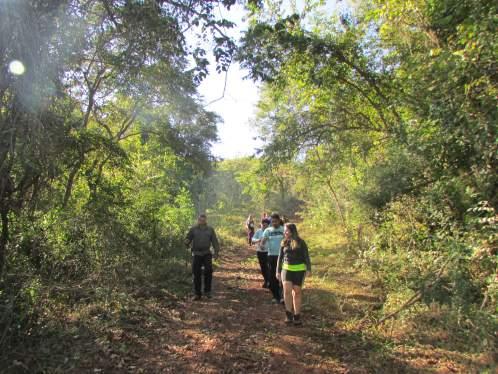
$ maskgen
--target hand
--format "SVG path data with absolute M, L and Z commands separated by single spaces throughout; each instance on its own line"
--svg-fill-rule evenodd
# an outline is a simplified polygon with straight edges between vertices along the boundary
M 277 272 L 276 277 L 280 282 L 281 278 L 281 275 L 282 274 L 278 273 Z
M 311 271 L 306 271 L 306 277 L 311 277 L 312 275 Z

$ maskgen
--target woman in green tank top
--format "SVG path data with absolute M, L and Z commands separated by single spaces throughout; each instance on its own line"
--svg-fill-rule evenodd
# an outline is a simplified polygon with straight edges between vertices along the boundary
M 311 275 L 311 265 L 307 246 L 304 240 L 299 237 L 296 225 L 291 223 L 285 224 L 284 238 L 281 244 L 280 253 L 278 260 L 277 277 L 283 284 L 286 313 L 286 318 L 285 322 L 289 324 L 302 325 L 300 315 L 302 300 L 302 288 L 305 277 Z

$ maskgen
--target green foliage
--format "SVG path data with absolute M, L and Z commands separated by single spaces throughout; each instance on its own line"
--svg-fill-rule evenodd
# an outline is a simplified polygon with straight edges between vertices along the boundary
M 249 157 L 222 161 L 218 163 L 216 168 L 209 177 L 202 182 L 203 186 L 200 201 L 201 210 L 206 211 L 211 215 L 219 218 L 218 222 L 225 224 L 239 225 L 243 226 L 244 217 L 252 214 L 257 221 L 263 212 L 278 212 L 290 217 L 294 216 L 299 209 L 301 202 L 294 187 L 299 175 L 293 164 L 283 165 L 267 165 L 263 159 Z
M 300 171 L 295 188 L 303 201 L 302 216 L 316 227 L 340 223 L 361 264 L 367 266 L 377 278 L 385 293 L 384 317 L 401 307 L 400 312 L 418 302 L 443 306 L 449 318 L 469 319 L 471 325 L 496 318 L 496 278 L 497 260 L 496 245 L 497 173 L 497 145 L 496 6 L 493 1 L 406 0 L 359 2 L 354 11 L 327 16 L 323 14 L 313 17 L 308 14 L 267 16 L 254 17 L 252 25 L 242 39 L 243 47 L 238 56 L 253 78 L 264 82 L 263 94 L 259 104 L 258 127 L 265 144 L 263 158 L 265 165 L 292 165 Z M 475 332 L 487 342 L 492 324 L 484 323 L 486 329 L 461 329 L 471 335 Z
M 381 289 L 383 303 L 372 318 L 417 317 L 439 307 L 440 327 L 451 328 L 460 342 L 466 335 L 477 351 L 491 348 L 498 306 L 497 250 L 498 171 L 497 114 L 497 7 L 491 0 L 383 0 L 357 2 L 355 9 L 330 16 L 319 11 L 322 1 L 306 1 L 301 13 L 284 11 L 281 1 L 247 1 L 250 23 L 236 56 L 251 78 L 264 82 L 255 125 L 265 143 L 261 157 L 221 161 L 215 165 L 209 148 L 216 139 L 217 115 L 205 109 L 196 88 L 208 71 L 208 51 L 196 42 L 211 39 L 217 72 L 226 72 L 236 51 L 234 42 L 223 32 L 234 25 L 218 16 L 220 6 L 230 9 L 235 0 L 113 1 L 74 2 L 63 1 L 0 1 L 0 349 L 22 343 L 27 333 L 39 331 L 50 308 L 65 310 L 73 302 L 93 300 L 107 313 L 128 312 L 127 286 L 134 282 L 165 284 L 170 278 L 182 283 L 186 254 L 182 238 L 196 211 L 206 211 L 232 246 L 243 236 L 243 217 L 273 211 L 303 218 L 309 228 L 339 232 L 347 241 L 348 255 L 357 256 L 357 265 L 372 273 Z M 20 60 L 27 70 L 18 76 L 7 69 L 12 60 Z M 92 295 L 77 296 L 82 284 L 92 284 Z M 319 252 L 324 275 L 328 253 Z M 416 304 L 418 309 L 411 315 L 407 308 Z
M 218 72 L 228 70 L 236 44 L 223 32 L 234 25 L 219 16 L 219 6 L 230 8 L 235 2 L 231 0 L 158 2 L 152 1 L 48 1 L 0 2 L 0 306 L 0 349 L 7 353 L 11 342 L 22 344 L 27 332 L 39 333 L 50 309 L 76 302 L 71 295 L 57 297 L 57 288 L 95 288 L 95 293 L 86 300 L 116 297 L 110 287 L 131 277 L 144 282 L 184 277 L 186 254 L 182 239 L 195 214 L 195 185 L 212 166 L 211 144 L 217 139 L 217 115 L 206 110 L 197 92 L 197 87 L 208 71 L 208 50 L 201 46 L 192 49 L 190 42 L 210 41 Z M 15 75 L 7 68 L 12 60 L 20 60 L 25 65 L 25 74 Z
M 497 300 L 496 287 L 496 268 L 498 264 L 495 248 L 497 227 L 494 218 L 494 210 L 488 208 L 486 204 L 482 204 L 469 210 L 468 223 L 464 225 L 455 222 L 448 207 L 442 210 L 437 201 L 431 201 L 426 198 L 416 198 L 406 196 L 389 204 L 382 214 L 371 247 L 361 253 L 358 266 L 367 265 L 386 295 L 385 313 L 391 312 L 417 292 L 421 295 L 420 301 L 431 307 L 435 304 L 447 308 L 447 314 L 444 319 L 467 320 L 462 326 L 462 330 L 454 333 L 469 336 L 479 349 L 488 349 L 488 343 L 496 321 L 493 316 L 496 311 Z

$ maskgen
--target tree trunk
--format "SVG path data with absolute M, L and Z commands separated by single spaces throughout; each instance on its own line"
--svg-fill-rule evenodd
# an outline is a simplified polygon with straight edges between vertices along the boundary
M 7 243 L 9 239 L 9 233 L 8 208 L 3 205 L 0 209 L 1 223 L 0 246 L 0 275 L 2 275 L 5 261 Z
M 328 187 L 330 192 L 333 197 L 336 207 L 341 218 L 341 220 L 346 231 L 349 232 L 346 220 L 337 195 L 334 188 L 333 188 L 331 183 L 329 179 L 326 180 L 327 187 Z
M 279 191 L 281 203 L 281 206 L 284 206 L 286 194 L 285 183 L 283 179 L 284 178 L 277 178 L 277 182 L 279 186 Z M 279 213 L 282 214 L 282 212 Z
M 67 182 L 62 206 L 66 207 L 69 201 L 71 195 L 74 182 L 77 174 L 79 170 L 79 165 L 78 163 L 71 171 L 69 175 L 68 180 Z

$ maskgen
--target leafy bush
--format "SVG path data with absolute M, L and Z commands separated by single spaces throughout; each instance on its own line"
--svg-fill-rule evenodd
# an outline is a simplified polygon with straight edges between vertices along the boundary
M 496 313 L 496 273 L 497 259 L 491 242 L 496 241 L 496 222 L 492 219 L 494 211 L 486 207 L 483 203 L 468 212 L 465 225 L 456 224 L 448 211 L 442 210 L 427 198 L 422 199 L 405 196 L 388 205 L 382 214 L 382 218 L 370 248 L 362 253 L 360 263 L 366 263 L 381 283 L 388 299 L 391 294 L 412 294 L 419 292 L 421 301 L 428 305 L 435 303 L 446 305 L 463 316 L 474 314 L 478 309 L 486 310 L 491 314 Z M 477 218 L 475 213 L 487 213 L 488 218 Z M 392 309 L 387 303 L 387 310 Z M 401 302 L 392 304 L 400 306 Z

